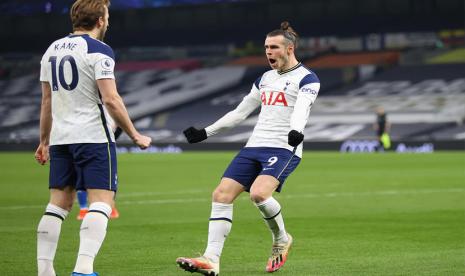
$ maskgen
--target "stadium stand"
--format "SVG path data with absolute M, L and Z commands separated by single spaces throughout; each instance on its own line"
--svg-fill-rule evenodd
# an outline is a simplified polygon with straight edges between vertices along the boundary
M 393 126 L 391 135 L 394 140 L 452 140 L 463 139 L 465 129 L 463 122 L 465 115 L 465 79 L 463 75 L 465 64 L 432 64 L 382 67 L 386 65 L 371 64 L 371 70 L 350 63 L 352 67 L 332 68 L 314 68 L 324 86 L 310 117 L 309 125 L 305 133 L 306 141 L 342 141 L 346 139 L 373 139 L 372 123 L 374 119 L 373 110 L 378 105 L 383 105 Z M 166 143 L 183 141 L 180 133 L 188 125 L 206 126 L 237 105 L 249 90 L 255 78 L 269 69 L 254 61 L 258 58 L 251 57 L 228 62 L 223 66 L 201 68 L 198 61 L 182 70 L 183 66 L 168 62 L 122 63 L 117 73 L 119 87 L 131 115 L 136 121 L 137 125 L 158 138 L 157 141 Z M 38 116 L 40 104 L 40 94 L 36 74 L 29 74 L 22 77 L 0 82 L 2 90 L 0 109 L 4 115 L 0 120 L 0 140 L 30 141 L 38 138 Z M 211 138 L 207 142 L 244 142 L 248 138 L 256 119 L 255 113 L 239 127 Z M 247 66 L 245 60 L 253 61 Z M 191 64 L 191 61 L 178 64 Z
M 371 126 L 374 120 L 373 109 L 379 105 L 384 106 L 393 125 L 392 135 L 394 139 L 426 139 L 454 139 L 464 128 L 459 126 L 465 117 L 465 79 L 461 76 L 465 69 L 465 65 L 434 65 L 397 67 L 389 69 L 368 80 L 356 83 L 347 87 L 336 89 L 325 89 L 320 95 L 312 111 L 308 128 L 306 132 L 306 140 L 325 140 L 366 139 L 373 138 L 373 132 Z M 191 124 L 203 126 L 212 122 L 213 118 L 217 118 L 237 105 L 250 88 L 246 83 L 241 87 L 211 98 L 178 109 L 170 113 L 166 125 L 172 128 L 171 131 L 179 133 L 183 126 Z M 252 117 L 243 123 L 242 127 L 216 137 L 212 137 L 211 141 L 245 141 L 250 133 L 256 118 Z M 324 84 L 327 77 L 334 78 L 331 74 L 321 74 L 316 70 Z M 424 135 L 429 132 L 437 134 L 432 136 Z M 451 136 L 444 135 L 446 130 Z M 175 122 L 185 122 L 180 124 Z
M 305 133 L 305 142 L 374 139 L 372 124 L 375 120 L 374 107 L 381 105 L 386 109 L 389 121 L 393 124 L 391 135 L 394 141 L 465 141 L 465 77 L 463 14 L 463 2 L 425 1 L 412 0 L 408 5 L 401 1 L 374 0 L 378 5 L 356 0 L 357 8 L 348 6 L 344 1 L 334 1 L 334 5 L 295 0 L 283 5 L 273 1 L 243 1 L 211 5 L 174 6 L 152 9 L 135 9 L 126 14 L 129 3 L 123 1 L 115 3 L 108 43 L 115 48 L 117 60 L 117 80 L 119 89 L 136 124 L 160 143 L 184 142 L 180 132 L 188 125 L 206 126 L 237 105 L 250 88 L 254 80 L 269 68 L 263 53 L 263 37 L 270 27 L 269 22 L 281 22 L 281 16 L 290 18 L 302 35 L 298 55 L 304 64 L 316 72 L 323 84 Z M 0 34 L 11 39 L 0 45 L 0 143 L 35 143 L 38 138 L 38 124 L 41 92 L 38 83 L 38 64 L 43 46 L 50 42 L 48 36 L 57 38 L 70 26 L 50 27 L 69 20 L 52 9 L 49 15 L 40 14 L 38 8 L 27 12 L 29 24 L 20 24 L 14 33 L 8 29 L 0 29 Z M 252 130 L 256 117 L 256 112 L 240 126 L 207 140 L 206 143 L 244 142 Z M 8 0 L 8 9 L 2 10 L 2 22 L 6 24 L 16 16 L 20 6 Z M 38 31 L 29 31 L 27 27 L 42 21 L 47 23 L 46 35 L 39 37 Z M 37 39 L 35 45 L 27 45 L 24 36 L 18 37 L 18 33 L 28 34 Z M 191 21 L 189 25 L 179 23 L 180 18 Z M 326 21 L 327 16 L 340 19 L 333 22 Z M 299 11 L 307 7 L 311 16 Z M 124 143 L 129 138 L 123 135 L 120 141 Z M 226 10 L 230 16 L 222 18 Z M 305 26 L 319 26 L 311 29 Z M 370 27 L 364 22 L 372 22 Z

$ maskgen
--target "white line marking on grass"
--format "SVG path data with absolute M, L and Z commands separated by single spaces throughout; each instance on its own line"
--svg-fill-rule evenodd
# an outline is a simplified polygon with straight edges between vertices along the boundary
M 36 209 L 42 208 L 45 212 L 45 209 L 47 205 L 47 203 L 43 204 L 45 205 L 28 205 L 10 206 L 0 206 L 0 210 L 11 210 L 28 209 Z
M 183 190 L 185 191 L 163 192 L 145 192 L 123 193 L 117 193 L 117 198 L 128 198 L 137 197 L 152 196 L 173 195 L 188 194 L 192 194 L 209 193 L 209 191 L 207 190 Z M 0 210 L 14 210 L 25 209 L 44 208 L 44 211 L 47 203 L 46 203 L 43 205 L 31 205 L 9 206 L 0 206 Z M 117 201 L 118 205 L 121 201 Z
M 278 197 L 282 198 L 290 199 L 295 198 L 307 198 L 330 197 L 345 197 L 368 196 L 384 196 L 418 194 L 445 193 L 456 193 L 465 192 L 465 189 L 429 189 L 427 190 L 412 190 L 408 191 L 394 190 L 390 190 L 375 192 L 351 192 L 331 193 L 315 194 L 311 193 L 307 194 L 298 194 L 284 195 Z M 183 203 L 204 202 L 208 202 L 212 201 L 208 198 L 186 198 L 182 199 L 176 199 L 154 200 L 128 201 L 121 201 L 117 204 L 135 204 L 139 205 L 150 204 L 166 204 Z M 239 200 L 249 200 L 249 197 L 240 197 Z
M 207 193 L 210 191 L 208 190 L 184 190 L 184 191 L 164 192 L 143 192 L 123 193 L 117 193 L 117 198 L 140 197 L 149 196 L 174 195 L 185 194 L 194 194 Z
M 308 193 L 310 194 L 305 194 L 283 195 L 279 198 L 306 198 L 329 197 L 345 197 L 368 196 L 380 196 L 403 195 L 415 195 L 420 194 L 443 193 L 458 193 L 465 192 L 465 189 L 457 188 L 453 188 L 449 189 L 435 189 L 413 190 L 391 190 L 368 192 L 343 192 L 316 194 Z
M 433 193 L 461 193 L 465 192 L 465 189 L 459 188 L 451 188 L 449 189 L 434 189 L 412 190 L 391 190 L 368 192 L 343 192 L 323 193 L 319 194 L 315 193 L 301 194 L 296 194 L 280 195 L 279 198 L 289 199 L 298 198 L 313 198 L 326 197 L 330 198 L 337 197 L 346 197 L 369 196 L 384 196 L 407 195 L 432 194 Z M 131 200 L 117 201 L 117 204 L 122 204 L 127 205 L 134 204 L 139 205 L 162 204 L 190 203 L 199 202 L 211 202 L 210 198 L 205 196 L 200 198 L 184 198 L 164 199 L 142 200 Z M 0 206 L 0 210 L 13 210 L 24 209 L 45 208 L 46 204 L 42 205 L 29 205 L 7 206 Z M 158 195 L 162 194 L 166 195 L 171 194 L 189 194 L 189 191 L 185 193 L 181 192 L 169 193 L 133 193 L 139 195 Z M 192 190 L 190 194 L 201 193 L 201 190 Z M 249 197 L 240 197 L 239 200 L 249 200 Z M 206 195 L 210 193 L 206 193 Z
M 160 204 L 167 204 L 182 203 L 203 202 L 207 202 L 212 201 L 208 198 L 198 198 L 194 199 L 190 198 L 185 198 L 181 199 L 172 199 L 150 200 L 130 201 L 118 201 L 117 204 L 132 205 L 141 205 Z

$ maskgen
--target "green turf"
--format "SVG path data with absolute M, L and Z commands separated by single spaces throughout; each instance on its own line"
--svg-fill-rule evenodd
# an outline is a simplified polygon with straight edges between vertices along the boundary
M 306 152 L 300 166 L 288 180 L 282 194 L 276 196 L 281 203 L 288 231 L 293 234 L 295 241 L 288 263 L 277 275 L 465 275 L 465 156 L 464 152 L 425 154 L 350 154 Z M 233 152 L 220 153 L 191 153 L 175 155 L 119 155 L 120 190 L 118 196 L 118 205 L 121 215 L 119 219 L 110 222 L 107 237 L 94 266 L 103 276 L 154 275 L 190 275 L 177 268 L 174 261 L 179 256 L 190 256 L 204 251 L 210 208 L 210 195 L 225 167 L 233 156 Z M 36 228 L 48 199 L 47 184 L 48 168 L 34 164 L 33 153 L 23 154 L 0 154 L 0 275 L 35 275 Z M 266 275 L 264 269 L 271 242 L 270 235 L 256 209 L 244 194 L 235 203 L 233 228 L 224 248 L 221 267 L 221 275 Z M 56 269 L 60 276 L 69 274 L 74 265 L 79 239 L 75 208 L 64 224 L 55 262 Z

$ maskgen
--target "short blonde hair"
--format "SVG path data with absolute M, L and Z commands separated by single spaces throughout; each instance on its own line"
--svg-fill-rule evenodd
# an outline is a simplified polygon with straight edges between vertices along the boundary
M 77 0 L 71 7 L 70 15 L 74 31 L 82 29 L 87 30 L 92 30 L 95 26 L 99 18 L 105 16 L 105 6 L 108 8 L 110 4 L 110 0 Z

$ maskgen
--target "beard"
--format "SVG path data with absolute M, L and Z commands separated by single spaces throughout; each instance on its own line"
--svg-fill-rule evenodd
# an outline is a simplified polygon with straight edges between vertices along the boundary
M 282 58 L 283 67 L 284 66 L 288 66 L 289 62 L 289 57 L 286 55 L 285 54 Z
M 287 56 L 283 56 L 279 58 L 278 57 L 277 66 L 278 68 L 277 69 L 281 71 L 284 70 L 286 70 L 286 66 L 287 67 L 289 63 L 289 58 Z

